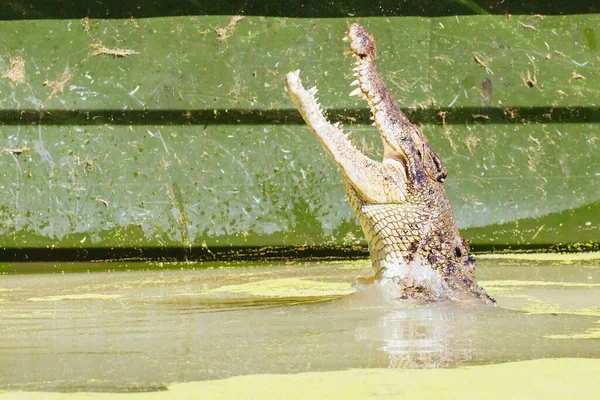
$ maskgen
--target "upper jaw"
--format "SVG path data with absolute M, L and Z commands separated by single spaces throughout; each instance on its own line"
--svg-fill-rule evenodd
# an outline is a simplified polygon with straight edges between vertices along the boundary
M 358 57 L 362 58 L 366 57 L 370 55 L 374 55 L 376 47 L 375 41 L 373 36 L 368 33 L 361 25 L 357 24 L 350 24 L 348 27 L 347 34 L 344 40 L 350 42 L 350 50 Z
M 368 33 L 360 24 L 350 24 L 345 39 L 350 45 L 349 54 L 354 54 L 355 60 L 354 76 L 357 78 L 351 84 L 359 87 L 350 94 L 360 96 L 368 102 L 374 124 L 378 129 L 384 145 L 384 160 L 391 160 L 399 162 L 407 172 L 410 180 L 419 184 L 425 180 L 427 175 L 432 181 L 444 182 L 447 172 L 442 162 L 418 128 L 411 124 L 398 107 L 377 69 L 375 60 L 376 44 L 373 36 Z
M 372 115 L 373 125 L 379 129 L 384 147 L 384 152 L 383 159 L 393 160 L 405 164 L 407 160 L 406 155 L 394 136 L 392 127 L 390 127 L 385 115 L 385 111 L 390 111 L 390 102 L 394 102 L 388 92 L 378 90 L 381 86 L 378 81 L 382 79 L 376 71 L 375 62 L 376 43 L 373 36 L 368 33 L 365 28 L 358 24 L 350 24 L 343 40 L 349 42 L 350 48 L 346 53 L 354 55 L 355 59 L 354 75 L 356 78 L 351 84 L 351 86 L 357 85 L 358 87 L 349 95 L 353 96 L 356 95 L 367 101 Z

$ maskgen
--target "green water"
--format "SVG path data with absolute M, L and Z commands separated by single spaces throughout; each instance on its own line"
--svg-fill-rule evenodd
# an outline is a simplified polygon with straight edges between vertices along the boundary
M 175 382 L 194 382 L 257 374 L 279 374 L 373 368 L 410 369 L 446 369 L 545 358 L 600 358 L 600 255 L 590 254 L 567 257 L 497 258 L 483 257 L 478 260 L 478 281 L 497 298 L 500 308 L 450 302 L 421 305 L 387 302 L 375 287 L 355 292 L 351 285 L 357 276 L 370 276 L 369 261 L 264 265 L 247 265 L 224 269 L 215 264 L 151 264 L 135 263 L 82 265 L 52 264 L 53 274 L 22 273 L 37 268 L 29 264 L 3 266 L 4 275 L 0 275 L 0 395 L 15 391 L 114 392 L 162 391 Z

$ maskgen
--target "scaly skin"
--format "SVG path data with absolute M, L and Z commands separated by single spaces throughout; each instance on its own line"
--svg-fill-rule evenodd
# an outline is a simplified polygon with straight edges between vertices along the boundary
M 419 129 L 411 123 L 400 110 L 377 70 L 375 60 L 376 41 L 361 25 L 351 24 L 344 40 L 350 42 L 350 51 L 356 59 L 355 80 L 352 84 L 359 87 L 350 95 L 358 95 L 367 100 L 384 145 L 383 162 L 372 161 L 353 146 L 338 124 L 331 124 L 324 115 L 315 97 L 316 88 L 305 90 L 299 78 L 299 71 L 291 72 L 286 76 L 288 92 L 306 122 L 341 171 L 347 199 L 357 216 L 367 240 L 375 273 L 374 280 L 390 289 L 394 298 L 427 301 L 454 299 L 478 298 L 490 304 L 496 303 L 476 282 L 474 277 L 475 259 L 469 255 L 469 240 L 460 237 L 443 183 L 447 175 L 446 168 Z

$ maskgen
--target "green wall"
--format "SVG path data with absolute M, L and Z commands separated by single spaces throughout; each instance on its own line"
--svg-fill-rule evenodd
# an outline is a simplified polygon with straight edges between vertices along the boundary
M 130 19 L 60 19 L 0 21 L 0 70 L 6 76 L 0 80 L 0 249 L 4 260 L 89 259 L 119 257 L 211 257 L 228 251 L 230 255 L 326 254 L 364 253 L 362 235 L 343 194 L 339 173 L 298 115 L 284 89 L 284 76 L 289 70 L 301 69 L 305 85 L 318 85 L 320 97 L 332 120 L 342 120 L 357 144 L 374 157 L 379 159 L 380 141 L 363 101 L 348 97 L 352 59 L 343 56 L 345 25 L 358 20 L 377 37 L 380 69 L 403 109 L 424 131 L 448 167 L 447 190 L 461 228 L 479 250 L 514 248 L 595 249 L 600 241 L 600 83 L 599 18 L 598 14 L 557 16 L 455 15 L 440 17 L 387 17 L 316 19 L 247 16 L 231 26 L 229 16 L 185 16 Z M 100 47 L 135 51 L 124 58 L 98 53 Z M 11 61 L 23 60 L 24 80 L 13 74 L 10 80 Z M 533 88 L 524 82 L 529 72 Z M 487 70 L 475 61 L 475 56 L 486 64 Z

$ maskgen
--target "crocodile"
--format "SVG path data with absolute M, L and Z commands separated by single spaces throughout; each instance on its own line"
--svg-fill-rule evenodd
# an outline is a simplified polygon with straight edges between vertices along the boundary
M 425 302 L 441 300 L 455 300 L 478 299 L 493 305 L 497 303 L 477 283 L 474 275 L 475 259 L 470 253 L 469 240 L 460 236 L 449 200 L 443 186 L 448 173 L 442 161 L 418 127 L 412 124 L 400 109 L 376 68 L 376 41 L 360 24 L 350 24 L 344 39 L 351 47 L 345 52 L 355 57 L 354 80 L 350 85 L 358 87 L 349 95 L 362 97 L 367 102 L 383 143 L 383 158 L 381 162 L 370 159 L 353 145 L 340 123 L 331 123 L 318 103 L 316 86 L 308 90 L 303 87 L 298 70 L 286 75 L 287 91 L 305 121 L 340 170 L 347 200 L 354 211 L 365 235 L 375 275 L 369 281 L 381 285 L 393 298 Z

